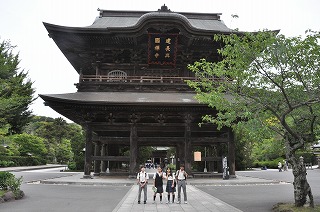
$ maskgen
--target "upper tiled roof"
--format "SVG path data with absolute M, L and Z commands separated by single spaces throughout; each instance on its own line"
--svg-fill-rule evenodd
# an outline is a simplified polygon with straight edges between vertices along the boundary
M 188 13 L 172 12 L 169 10 L 164 11 L 160 10 L 155 12 L 141 11 L 118 11 L 104 10 L 100 10 L 100 16 L 96 18 L 96 19 L 92 25 L 85 28 L 99 29 L 118 28 L 133 28 L 137 27 L 144 22 L 149 19 L 166 19 L 179 20 L 193 29 L 197 30 L 223 32 L 233 32 L 220 19 L 221 13 Z

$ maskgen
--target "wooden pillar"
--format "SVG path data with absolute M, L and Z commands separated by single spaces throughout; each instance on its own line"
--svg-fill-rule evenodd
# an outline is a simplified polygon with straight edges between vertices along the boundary
M 135 177 L 136 175 L 137 162 L 138 150 L 138 144 L 137 139 L 138 141 L 137 132 L 137 128 L 135 123 L 132 123 L 130 130 L 130 158 L 129 173 L 129 177 Z
M 85 154 L 85 159 L 84 174 L 83 178 L 91 178 L 91 174 L 92 162 L 92 130 L 90 126 L 87 126 L 86 131 L 86 137 Z
M 179 145 L 176 145 L 176 152 L 175 156 L 176 160 L 176 169 L 177 171 L 180 167 L 181 153 L 182 152 L 181 149 L 181 144 L 177 144 Z
M 106 144 L 102 144 L 101 149 L 101 156 L 106 156 Z M 104 173 L 106 172 L 106 161 L 101 161 L 101 172 Z
M 229 129 L 228 136 L 229 139 L 228 144 L 228 157 L 229 173 L 230 177 L 234 177 L 236 176 L 235 173 L 235 143 L 234 132 L 233 134 L 232 129 Z
M 185 169 L 187 172 L 187 173 L 191 174 L 192 170 L 191 171 L 192 154 L 191 137 L 191 130 L 190 126 L 191 122 L 191 115 L 189 114 L 188 113 L 185 117 L 185 134 L 184 139 L 185 137 L 184 154 L 184 161 Z
M 99 160 L 94 160 L 94 176 L 98 176 L 100 175 L 101 161 Z M 96 142 L 95 144 L 95 148 L 94 155 L 97 156 L 101 156 L 101 146 L 100 142 Z
M 217 161 L 217 172 L 219 173 L 223 173 L 222 161 L 223 157 L 225 157 L 227 153 L 223 151 L 223 149 L 222 145 L 224 145 L 224 143 L 218 143 L 217 142 L 216 147 L 218 151 L 217 152 L 218 156 L 220 159 L 221 160 Z
M 213 174 L 214 170 L 214 161 L 209 161 L 208 163 L 207 161 L 207 166 L 208 172 L 212 172 Z M 207 147 L 207 156 L 210 155 L 208 156 L 212 155 L 211 148 L 210 146 L 208 149 Z

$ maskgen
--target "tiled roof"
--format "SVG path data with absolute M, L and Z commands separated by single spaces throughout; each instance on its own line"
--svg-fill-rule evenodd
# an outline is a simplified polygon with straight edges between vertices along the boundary
M 183 104 L 185 105 L 192 104 L 190 105 L 199 104 L 197 100 L 194 98 L 195 94 L 193 93 L 153 93 L 131 92 L 75 92 L 77 93 L 55 94 L 45 94 L 39 96 L 46 101 L 69 102 L 75 103 L 94 104 L 154 104 L 152 103 L 159 104 Z
M 216 18 L 216 14 L 211 14 L 215 17 L 210 17 L 210 14 L 203 14 L 205 15 L 197 14 L 192 16 L 188 18 L 187 16 L 179 13 L 171 12 L 148 12 L 137 18 L 137 14 L 132 13 L 132 16 L 129 12 L 127 15 L 120 16 L 113 13 L 108 14 L 98 17 L 91 26 L 86 27 L 88 28 L 101 29 L 101 28 L 105 29 L 112 28 L 133 28 L 138 26 L 146 20 L 149 19 L 155 18 L 159 19 L 163 18 L 167 18 L 179 20 L 190 26 L 190 28 L 197 30 L 211 31 L 228 32 L 232 32 L 232 30 L 227 27 L 220 18 Z

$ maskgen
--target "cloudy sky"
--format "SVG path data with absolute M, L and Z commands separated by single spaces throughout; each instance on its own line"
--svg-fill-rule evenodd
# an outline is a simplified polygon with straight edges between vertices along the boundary
M 242 31 L 255 31 L 263 29 L 280 30 L 281 33 L 287 36 L 294 36 L 303 35 L 306 29 L 310 29 L 320 31 L 320 0 L 314 0 L 198 0 L 164 0 L 160 1 L 150 0 L 0 0 L 1 13 L 0 14 L 0 40 L 10 40 L 12 45 L 17 46 L 15 51 L 19 52 L 21 61 L 20 66 L 21 68 L 29 71 L 29 76 L 34 83 L 36 94 L 52 94 L 76 92 L 74 84 L 78 82 L 78 76 L 76 72 L 52 40 L 48 36 L 42 22 L 46 22 L 58 25 L 78 27 L 87 26 L 92 24 L 95 18 L 99 15 L 98 8 L 109 10 L 136 10 L 155 11 L 165 4 L 173 11 L 180 12 L 215 13 L 222 13 L 221 18 L 229 28 L 238 28 Z M 36 115 L 42 115 L 56 118 L 61 116 L 50 108 L 43 105 L 42 99 L 38 98 L 31 108 Z M 236 19 L 230 18 L 232 14 L 236 14 L 240 17 Z

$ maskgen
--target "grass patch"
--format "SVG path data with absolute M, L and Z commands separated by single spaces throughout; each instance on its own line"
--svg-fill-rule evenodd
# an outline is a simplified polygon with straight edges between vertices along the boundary
M 2 197 L 6 192 L 7 191 L 1 190 L 0 191 L 0 197 Z
M 315 205 L 314 209 L 308 206 L 300 207 L 295 207 L 295 205 L 294 204 L 286 203 L 279 203 L 273 207 L 273 211 L 276 212 L 320 212 L 320 205 Z

